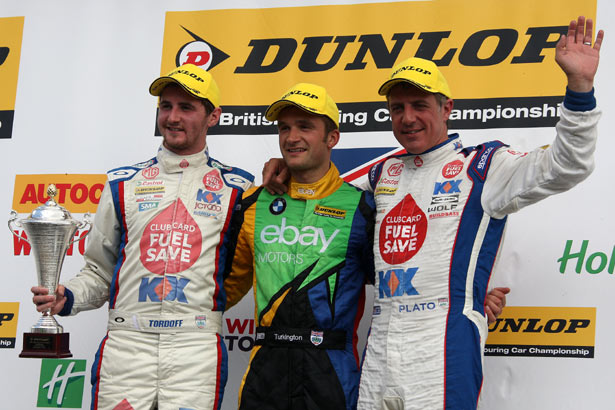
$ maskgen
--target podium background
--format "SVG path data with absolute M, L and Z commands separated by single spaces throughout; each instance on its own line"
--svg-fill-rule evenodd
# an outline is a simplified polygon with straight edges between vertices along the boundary
M 74 217 L 81 219 L 87 207 L 95 209 L 97 190 L 107 170 L 153 158 L 161 140 L 154 136 L 156 100 L 147 93 L 150 82 L 173 64 L 179 43 L 193 41 L 178 38 L 176 21 L 191 21 L 191 11 L 204 10 L 205 14 L 196 13 L 189 30 L 232 56 L 211 69 L 223 93 L 223 105 L 251 107 L 269 104 L 295 82 L 306 80 L 329 86 L 337 102 L 381 102 L 376 89 L 390 69 L 376 67 L 368 52 L 366 70 L 344 71 L 342 63 L 329 71 L 302 73 L 296 68 L 306 37 L 356 35 L 381 33 L 388 47 L 392 48 L 391 31 L 399 33 L 400 19 L 408 22 L 404 32 L 416 33 L 401 56 L 412 56 L 419 44 L 419 32 L 453 31 L 449 40 L 460 44 L 479 30 L 514 28 L 519 33 L 519 44 L 527 42 L 525 28 L 564 25 L 577 14 L 597 15 L 597 26 L 607 32 L 596 82 L 596 96 L 603 111 L 596 157 L 597 166 L 590 178 L 569 192 L 548 199 L 510 217 L 508 230 L 491 286 L 508 286 L 513 289 L 508 298 L 509 312 L 523 306 L 554 308 L 561 317 L 574 318 L 576 308 L 596 308 L 590 334 L 584 333 L 582 345 L 596 347 L 592 358 L 486 356 L 482 409 L 610 409 L 614 407 L 611 364 L 615 362 L 615 335 L 610 316 L 615 304 L 611 295 L 615 254 L 612 188 L 615 116 L 609 97 L 615 94 L 615 85 L 608 74 L 614 72 L 615 4 L 607 1 L 545 1 L 529 8 L 527 0 L 510 4 L 473 0 L 461 4 L 447 0 L 419 2 L 305 1 L 290 2 L 229 0 L 212 6 L 210 2 L 145 0 L 100 2 L 24 0 L 0 2 L 0 46 L 11 50 L 0 70 L 0 111 L 15 111 L 11 137 L 0 139 L 3 172 L 0 176 L 1 206 L 6 216 L 20 199 L 36 197 L 28 189 L 60 179 L 75 190 L 66 190 L 66 202 Z M 4 393 L 1 409 L 37 409 L 42 360 L 18 358 L 23 335 L 38 318 L 28 290 L 36 281 L 33 256 L 26 256 L 7 229 L 0 237 L 1 272 L 0 317 L 18 303 L 18 316 L 0 322 L 0 339 L 17 337 L 14 348 L 0 347 L 0 384 Z M 544 61 L 530 64 L 510 64 L 524 49 L 519 45 L 503 62 L 485 67 L 462 67 L 456 54 L 444 70 L 457 100 L 562 96 L 565 83 L 554 63 L 552 50 L 544 52 Z M 207 137 L 212 157 L 259 175 L 265 159 L 278 155 L 277 138 L 273 133 L 255 133 L 246 129 Z M 224 329 L 231 364 L 223 409 L 235 409 L 238 386 L 249 357 L 253 309 L 250 296 L 226 314 Z M 360 125 L 344 133 L 334 159 L 349 174 L 399 146 L 389 131 L 362 131 Z M 87 361 L 82 408 L 90 408 L 89 372 L 96 349 L 105 332 L 106 308 L 58 320 L 71 335 L 73 358 Z M 240 75 L 232 70 L 245 63 L 250 39 L 294 37 L 299 47 L 287 68 L 278 74 Z M 518 126 L 502 125 L 459 130 L 466 146 L 498 138 L 522 152 L 551 142 L 553 127 L 520 122 Z M 357 6 L 371 3 L 375 11 L 418 8 L 432 11 L 423 15 L 396 16 L 391 23 L 385 14 L 366 14 L 362 20 L 348 17 L 369 9 Z M 567 241 L 572 241 L 571 252 L 576 253 L 587 240 L 587 254 L 578 274 L 575 259 L 560 273 L 560 263 Z M 83 263 L 77 245 L 72 255 L 66 257 L 61 279 L 73 277 Z M 477 17 L 471 21 L 445 14 L 450 6 Z M 549 334 L 538 344 L 575 345 L 565 340 L 558 342 L 558 334 Z M 362 345 L 369 323 L 371 297 L 361 327 Z M 18 211 L 23 218 L 38 205 L 26 201 Z M 296 20 L 303 13 L 323 14 L 322 20 Z M 485 59 L 496 44 L 487 42 L 478 57 Z M 283 27 L 259 25 L 260 14 Z M 354 82 L 355 75 L 364 75 L 370 88 Z M 23 17 L 23 36 L 15 26 L 15 17 Z M 353 54 L 342 58 L 344 64 L 354 61 Z M 217 8 L 221 14 L 207 14 L 207 8 Z M 438 58 L 452 46 L 438 48 Z M 207 26 L 208 16 L 221 17 Z M 606 266 L 598 272 L 599 263 L 606 258 Z M 553 21 L 552 12 L 565 17 Z M 9 70 L 17 66 L 18 77 Z M 298 6 L 324 6 L 304 9 Z

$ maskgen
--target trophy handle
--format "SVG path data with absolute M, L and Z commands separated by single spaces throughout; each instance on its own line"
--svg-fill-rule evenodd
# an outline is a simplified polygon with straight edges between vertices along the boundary
M 8 221 L 8 227 L 12 234 L 16 236 L 17 238 L 22 239 L 29 243 L 31 242 L 26 238 L 19 236 L 14 230 L 12 225 L 13 225 L 18 228 L 23 228 L 23 226 L 18 219 L 18 214 L 15 210 L 11 210 L 10 215 L 10 217 Z
M 90 222 L 91 214 L 88 212 L 86 212 L 82 221 L 80 221 L 77 227 L 77 229 L 82 229 L 86 227 L 87 227 L 88 231 L 88 233 L 91 226 L 91 220 Z M 81 236 L 77 239 L 75 240 L 74 238 L 70 240 L 69 245 L 69 246 L 76 242 L 78 242 L 83 239 L 87 236 L 87 234 Z M 9 225 L 10 223 L 12 221 L 9 221 Z

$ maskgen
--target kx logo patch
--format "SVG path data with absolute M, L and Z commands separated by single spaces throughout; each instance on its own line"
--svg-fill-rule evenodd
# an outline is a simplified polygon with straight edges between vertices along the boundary
M 213 204 L 221 204 L 221 202 L 222 194 L 217 194 L 213 192 L 209 191 L 204 191 L 200 189 L 199 188 L 197 195 L 197 201 Z
M 191 280 L 184 278 L 178 278 L 174 276 L 166 276 L 162 277 L 155 277 L 150 280 L 143 277 L 139 289 L 139 302 L 147 302 L 148 299 L 153 302 L 170 301 L 174 301 L 176 300 L 181 303 L 188 303 L 187 299 L 184 293 L 184 289 Z
M 443 194 L 457 193 L 461 192 L 459 186 L 463 180 L 454 180 L 452 181 L 436 182 L 434 189 L 434 195 Z
M 286 202 L 284 198 L 276 198 L 271 204 L 269 208 L 271 213 L 274 215 L 278 215 L 285 211 L 286 206 Z
M 56 408 L 81 408 L 84 387 L 86 360 L 42 359 L 38 393 L 37 407 Z
M 407 270 L 401 269 L 392 269 L 385 272 L 381 271 L 379 273 L 379 298 L 407 295 L 419 295 L 419 294 L 412 284 L 412 280 L 419 268 L 408 268 Z
M 181 27 L 195 40 L 181 47 L 176 56 L 176 66 L 179 67 L 184 64 L 193 64 L 200 67 L 205 70 L 209 70 L 227 59 L 230 56 L 185 28 Z

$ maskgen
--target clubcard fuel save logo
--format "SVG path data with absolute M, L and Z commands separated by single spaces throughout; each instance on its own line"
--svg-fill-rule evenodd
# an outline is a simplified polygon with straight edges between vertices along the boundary
M 85 375 L 86 375 L 86 360 L 43 359 L 41 363 L 41 368 L 38 393 L 37 407 L 54 408 L 81 408 L 83 395 Z
M 223 113 L 218 126 L 211 129 L 211 133 L 241 133 L 248 134 L 275 133 L 275 128 L 264 117 L 264 108 L 296 82 L 309 82 L 324 85 L 339 104 L 341 112 L 340 125 L 342 131 L 374 131 L 391 129 L 384 99 L 376 91 L 395 64 L 411 56 L 434 60 L 446 76 L 456 102 L 451 117 L 451 129 L 554 125 L 557 119 L 557 107 L 565 90 L 564 79 L 554 61 L 555 45 L 561 34 L 565 33 L 571 9 L 580 9 L 587 17 L 596 18 L 596 0 L 548 0 L 537 2 L 530 0 L 502 3 L 495 9 L 489 0 L 433 0 L 389 3 L 168 12 L 166 16 L 162 55 L 161 75 L 182 64 L 192 63 L 211 71 L 218 84 L 224 85 L 222 95 Z M 531 7 L 534 13 L 520 16 L 517 10 Z M 408 25 L 408 15 L 426 16 Z M 300 21 L 319 24 L 296 24 Z
M 596 308 L 592 307 L 505 307 L 501 315 L 489 328 L 489 334 L 484 351 L 486 356 L 525 356 L 548 357 L 593 358 L 594 354 L 596 327 Z
M 24 21 L 24 17 L 10 17 L 8 18 L 0 18 L 0 91 L 0 128 L 0 139 L 12 137 L 14 113 L 20 61 L 22 37 Z

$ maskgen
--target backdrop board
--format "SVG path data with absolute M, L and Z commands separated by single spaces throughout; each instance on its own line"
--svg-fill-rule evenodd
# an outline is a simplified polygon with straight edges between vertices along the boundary
M 497 138 L 521 154 L 552 141 L 566 79 L 554 62 L 555 43 L 571 19 L 581 14 L 593 18 L 606 33 L 596 84 L 596 97 L 602 109 L 595 172 L 579 186 L 512 215 L 490 286 L 512 287 L 504 314 L 491 328 L 486 349 L 482 409 L 612 409 L 614 398 L 610 364 L 615 362 L 615 333 L 608 317 L 615 304 L 609 293 L 615 271 L 615 242 L 611 233 L 613 227 L 610 153 L 615 151 L 610 131 L 615 127 L 615 111 L 607 99 L 615 90 L 608 76 L 615 68 L 611 36 L 615 35 L 615 4 L 605 0 L 559 0 L 500 2 L 485 0 L 378 1 L 310 0 L 230 0 L 222 2 L 144 0 L 102 2 L 26 0 L 0 2 L 0 150 L 3 156 L 0 186 L 5 219 L 12 208 L 23 218 L 46 200 L 45 189 L 51 182 L 59 186 L 58 201 L 80 220 L 86 211 L 95 214 L 107 170 L 151 159 L 162 141 L 155 127 L 156 101 L 147 91 L 154 78 L 187 61 L 209 69 L 221 87 L 223 116 L 206 140 L 213 157 L 224 163 L 238 166 L 255 174 L 258 184 L 263 162 L 279 154 L 276 127 L 264 118 L 264 108 L 297 81 L 323 84 L 339 104 L 342 137 L 332 156 L 346 181 L 361 182 L 372 163 L 401 150 L 392 133 L 385 102 L 376 92 L 394 64 L 411 55 L 435 60 L 449 81 L 455 102 L 450 122 L 451 132 L 459 132 L 466 146 Z M 38 408 L 90 408 L 90 371 L 94 355 L 106 331 L 107 308 L 58 319 L 71 336 L 71 360 L 21 359 L 22 336 L 38 319 L 29 290 L 36 280 L 34 258 L 21 230 L 16 238 L 7 230 L 0 237 L 3 285 L 0 290 L 0 384 L 6 393 L 0 408 L 26 410 Z M 238 388 L 254 342 L 252 294 L 224 315 L 223 335 L 229 354 L 229 377 L 222 409 L 236 409 Z M 67 280 L 79 271 L 87 238 L 68 249 L 61 280 Z M 369 287 L 365 314 L 359 330 L 361 350 L 369 327 L 373 287 Z

